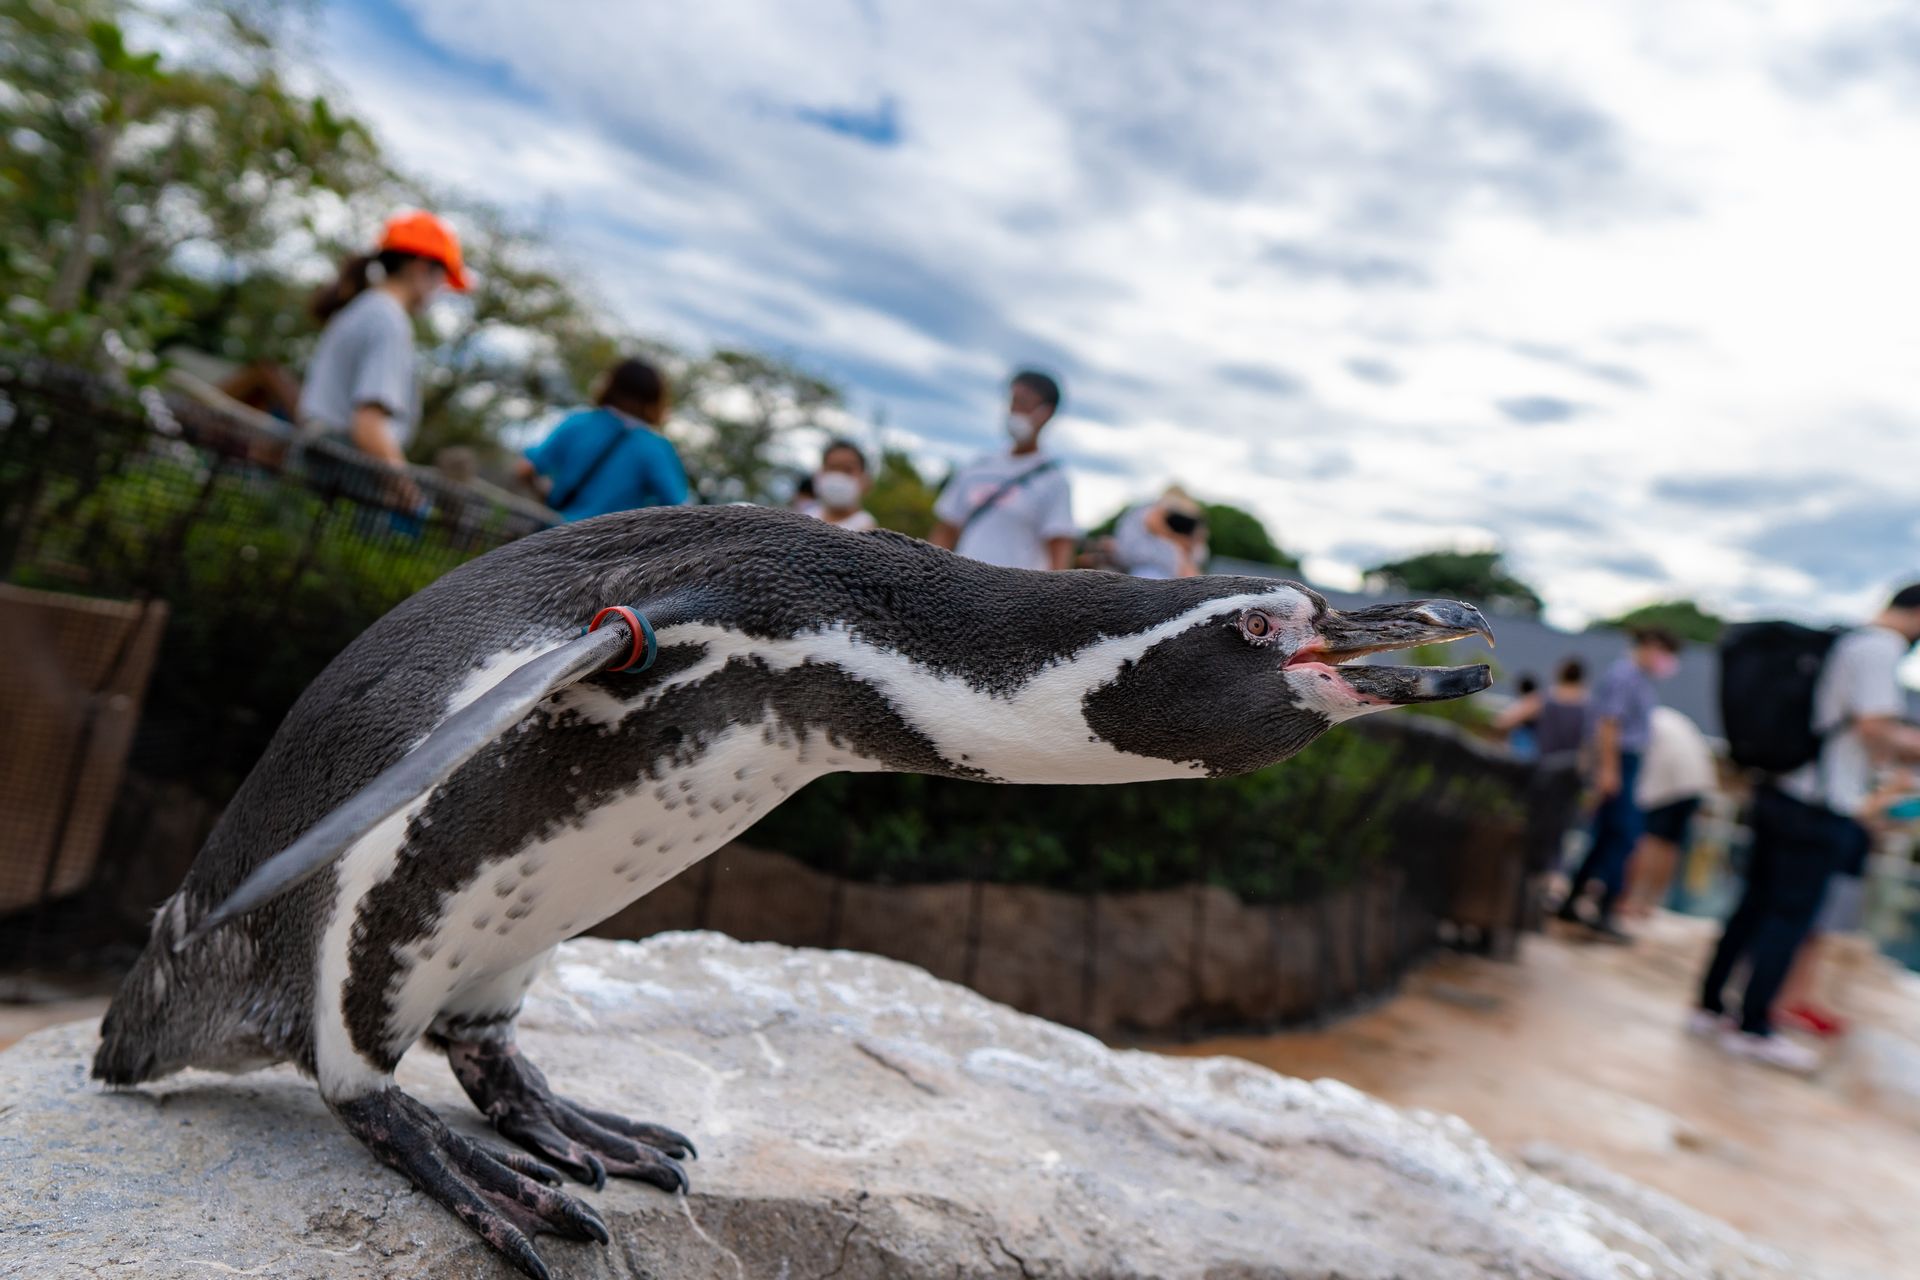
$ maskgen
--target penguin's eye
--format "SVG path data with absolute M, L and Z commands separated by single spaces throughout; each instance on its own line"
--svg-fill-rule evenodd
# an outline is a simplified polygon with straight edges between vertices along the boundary
M 1240 617 L 1240 629 L 1247 638 L 1254 640 L 1263 640 L 1269 638 L 1277 628 L 1277 623 L 1271 615 L 1261 610 L 1248 610 Z

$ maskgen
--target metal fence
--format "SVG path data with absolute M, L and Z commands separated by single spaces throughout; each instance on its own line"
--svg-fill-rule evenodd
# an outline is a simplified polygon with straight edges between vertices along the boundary
M 70 368 L 0 354 L 0 582 L 44 592 L 128 602 L 133 618 L 116 624 L 133 633 L 147 610 L 166 605 L 165 631 L 126 759 L 127 778 L 99 877 L 131 883 L 184 871 L 140 864 L 177 856 L 147 843 L 156 821 L 204 827 L 236 788 L 303 687 L 353 637 L 399 601 L 459 563 L 552 522 L 541 507 L 416 468 L 404 474 L 371 464 L 338 442 L 301 435 L 257 415 L 227 412 L 181 395 L 115 387 Z M 111 661 L 89 673 L 64 672 L 55 653 L 40 665 L 78 718 L 97 717 L 111 707 L 120 665 Z M 10 759 L 10 789 L 58 805 L 77 782 L 62 762 L 42 756 Z M 185 830 L 171 842 L 198 844 L 199 831 Z M 16 841 L 6 864 L 20 864 L 17 832 L 0 832 Z M 88 806 L 110 801 L 89 793 Z

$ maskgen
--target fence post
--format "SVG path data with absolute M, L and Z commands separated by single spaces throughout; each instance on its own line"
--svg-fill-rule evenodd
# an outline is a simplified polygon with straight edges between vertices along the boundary
M 1203 977 L 1207 887 L 1210 883 L 1214 852 L 1213 844 L 1203 837 L 1200 846 L 1200 862 L 1198 880 L 1190 887 L 1191 907 L 1191 932 L 1188 951 L 1189 985 L 1189 1019 L 1197 1019 L 1204 1006 L 1204 988 Z
M 143 600 L 138 611 L 129 621 L 100 677 L 86 693 L 82 716 L 69 758 L 65 793 L 62 797 L 47 850 L 46 863 L 33 916 L 32 941 L 37 943 L 49 910 L 54 883 L 64 860 L 65 847 L 75 811 L 86 781 L 87 766 L 100 716 L 104 692 L 113 686 L 145 627 L 152 605 Z
M 1093 1019 L 1097 1005 L 1099 931 L 1099 899 L 1103 883 L 1100 850 L 1099 824 L 1089 823 L 1083 834 L 1083 867 L 1087 868 L 1084 881 L 1088 886 L 1084 893 L 1085 915 L 1083 935 L 1082 990 L 1080 1023 L 1083 1029 L 1098 1033 Z
M 1006 800 L 1005 788 L 995 787 L 988 801 L 987 810 L 991 819 L 972 851 L 972 865 L 968 883 L 968 914 L 963 936 L 962 983 L 970 987 L 975 987 L 984 926 L 984 887 L 992 877 L 995 855 L 995 840 L 1004 839 Z
M 837 949 L 843 922 L 845 898 L 850 877 L 853 844 L 856 838 L 856 830 L 858 806 L 849 806 L 847 820 L 836 848 L 836 865 L 831 877 L 826 925 L 823 946 L 827 949 Z

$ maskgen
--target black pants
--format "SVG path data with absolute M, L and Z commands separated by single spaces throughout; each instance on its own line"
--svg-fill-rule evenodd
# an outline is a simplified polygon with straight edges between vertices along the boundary
M 1857 823 L 1825 808 L 1806 804 L 1769 786 L 1756 792 L 1752 821 L 1752 851 L 1741 899 L 1728 919 L 1704 980 L 1700 1006 L 1714 1013 L 1724 1012 L 1723 991 L 1735 967 L 1744 957 L 1751 964 L 1742 1007 L 1741 1030 L 1756 1034 L 1771 1034 L 1770 1011 L 1798 950 L 1810 932 L 1832 872 L 1866 833 Z

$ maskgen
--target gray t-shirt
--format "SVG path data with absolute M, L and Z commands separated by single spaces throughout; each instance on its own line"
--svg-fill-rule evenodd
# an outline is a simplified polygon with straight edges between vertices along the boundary
M 1828 735 L 1819 760 L 1782 778 L 1780 788 L 1798 799 L 1857 818 L 1872 787 L 1875 764 L 1864 740 L 1853 726 L 1862 718 L 1902 717 L 1906 703 L 1897 672 L 1911 646 L 1901 634 L 1880 626 L 1867 626 L 1842 637 L 1831 650 L 1816 686 L 1814 729 Z
M 309 362 L 298 411 L 302 427 L 340 436 L 349 433 L 354 410 L 363 405 L 376 404 L 387 410 L 394 439 L 403 449 L 411 439 L 420 416 L 412 324 L 403 306 L 385 290 L 370 287 L 329 320 Z
M 1069 482 L 1057 466 L 1005 491 L 961 533 L 956 550 L 959 555 L 1001 566 L 1044 570 L 1051 567 L 1046 544 L 1053 538 L 1072 538 L 1078 533 L 1072 517 Z M 1044 465 L 1050 460 L 1038 452 L 1024 455 L 1003 454 L 986 456 L 958 470 L 934 506 L 937 518 L 959 528 L 1010 479 Z
M 1113 537 L 1115 557 L 1125 572 L 1134 577 L 1165 579 L 1177 577 L 1181 568 L 1180 550 L 1175 543 L 1156 534 L 1147 524 L 1147 515 L 1153 504 L 1148 503 L 1129 508 L 1116 523 Z M 1201 542 L 1193 551 L 1195 566 L 1204 565 L 1207 555 L 1205 544 Z

